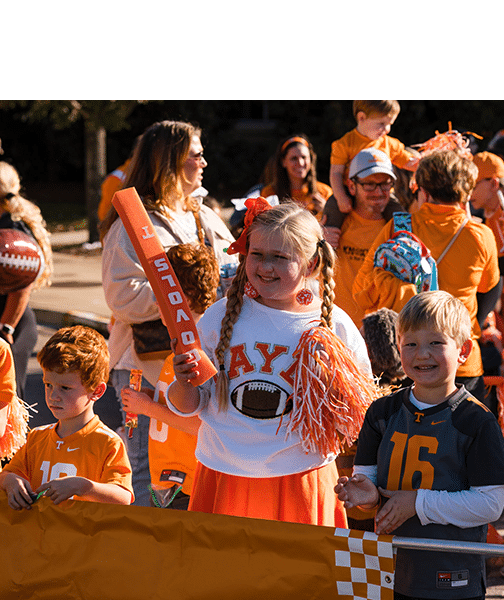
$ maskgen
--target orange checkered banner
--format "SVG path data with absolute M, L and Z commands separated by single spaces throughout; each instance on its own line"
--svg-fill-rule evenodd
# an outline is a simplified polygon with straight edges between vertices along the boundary
M 155 508 L 111 505 L 71 500 L 66 507 L 56 506 L 49 499 L 41 498 L 30 510 L 16 511 L 9 508 L 3 491 L 0 498 L 0 598 L 22 600 L 63 598 L 67 600 L 137 600 L 142 597 L 157 600 L 190 599 L 255 600 L 263 598 L 310 600 L 360 599 L 367 600 L 393 600 L 393 563 L 392 536 L 380 536 L 367 532 Z

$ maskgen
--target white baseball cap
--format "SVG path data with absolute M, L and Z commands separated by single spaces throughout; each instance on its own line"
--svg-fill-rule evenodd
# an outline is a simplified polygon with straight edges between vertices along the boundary
M 363 178 L 376 173 L 384 173 L 389 175 L 395 180 L 396 178 L 391 161 L 387 154 L 380 150 L 373 148 L 368 148 L 360 151 L 352 160 L 350 164 L 348 178 L 352 179 L 357 176 Z

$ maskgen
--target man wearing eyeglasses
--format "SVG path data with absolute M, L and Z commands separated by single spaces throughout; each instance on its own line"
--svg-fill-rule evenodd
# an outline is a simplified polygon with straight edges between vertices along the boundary
M 352 295 L 352 284 L 366 255 L 374 240 L 386 222 L 383 216 L 383 212 L 391 200 L 390 195 L 396 177 L 389 157 L 383 152 L 373 148 L 363 150 L 356 155 L 350 164 L 347 188 L 353 199 L 353 210 L 345 216 L 341 230 L 324 224 L 325 238 L 336 249 L 338 260 L 335 275 L 335 303 L 351 317 L 357 327 L 361 327 L 364 311 L 357 305 Z M 395 210 L 404 210 L 399 203 L 395 203 Z

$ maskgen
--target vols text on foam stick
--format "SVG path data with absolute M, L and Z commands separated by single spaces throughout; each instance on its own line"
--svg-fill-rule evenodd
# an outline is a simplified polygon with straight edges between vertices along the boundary
M 171 338 L 178 338 L 177 353 L 190 353 L 197 363 L 198 377 L 190 381 L 196 386 L 202 384 L 216 374 L 215 367 L 206 354 L 202 351 L 197 330 L 186 299 L 181 287 L 148 215 L 134 187 L 115 192 L 112 202 L 121 219 L 155 295 L 160 311 L 167 326 Z

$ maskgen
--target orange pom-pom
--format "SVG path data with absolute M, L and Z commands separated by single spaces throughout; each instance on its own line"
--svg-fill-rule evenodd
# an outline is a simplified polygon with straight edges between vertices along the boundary
M 23 401 L 18 398 L 13 398 L 9 405 L 9 412 L 7 422 L 6 430 L 4 434 L 0 439 L 0 457 L 10 459 L 19 448 L 25 443 L 28 430 L 28 420 L 29 416 L 28 411 Z
M 470 149 L 470 139 L 456 130 L 452 129 L 452 123 L 448 121 L 448 131 L 441 133 L 435 130 L 435 136 L 423 143 L 411 145 L 416 148 L 422 158 L 436 152 L 455 150 L 463 157 L 472 160 L 473 155 Z M 415 176 L 413 175 L 410 181 L 410 189 L 416 192 L 417 186 Z M 476 138 L 482 139 L 482 137 L 472 132 L 466 132 L 466 134 L 471 135 Z
M 341 453 L 345 441 L 349 446 L 357 439 L 368 407 L 373 401 L 384 393 L 370 375 L 362 372 L 348 348 L 332 331 L 324 327 L 316 327 L 303 333 L 293 355 L 297 360 L 294 376 L 293 407 L 287 429 L 287 434 L 298 431 L 305 452 L 318 452 L 323 456 Z

